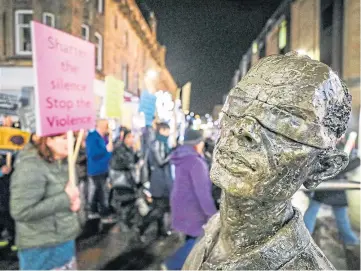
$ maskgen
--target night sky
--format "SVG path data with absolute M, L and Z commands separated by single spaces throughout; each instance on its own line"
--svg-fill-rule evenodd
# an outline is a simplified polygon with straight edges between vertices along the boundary
M 191 110 L 199 114 L 212 113 L 213 106 L 222 102 L 223 95 L 228 93 L 234 73 L 239 66 L 242 56 L 251 45 L 252 41 L 256 38 L 269 18 L 281 2 L 281 0 L 142 0 L 137 2 L 145 9 L 150 9 L 154 11 L 158 21 L 158 41 L 167 47 L 167 66 L 179 86 L 183 85 L 188 81 L 192 81 Z

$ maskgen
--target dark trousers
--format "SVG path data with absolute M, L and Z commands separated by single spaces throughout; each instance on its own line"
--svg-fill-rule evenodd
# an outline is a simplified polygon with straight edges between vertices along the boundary
M 169 199 L 167 198 L 153 198 L 152 210 L 144 217 L 143 222 L 139 229 L 140 229 L 140 234 L 142 235 L 152 222 L 157 221 L 158 227 L 158 235 L 162 235 L 166 233 L 166 231 L 164 223 L 164 214 L 170 211 Z
M 111 191 L 111 205 L 116 213 L 118 217 L 119 222 L 121 222 L 126 225 L 130 228 L 132 227 L 134 220 L 135 217 L 138 211 L 138 207 L 136 205 L 137 196 L 135 191 L 133 190 L 135 189 L 125 188 L 116 188 Z
M 6 229 L 9 235 L 9 236 L 6 237 L 10 238 L 11 243 L 14 239 L 15 233 L 15 223 L 10 214 L 10 205 L 9 207 L 10 199 L 10 193 L 9 189 L 8 180 L 5 180 L 5 178 L 0 178 L 0 182 L 4 182 L 0 184 L 0 235 Z
M 88 199 L 87 207 L 88 211 L 95 213 L 99 212 L 100 216 L 103 217 L 109 215 L 109 205 L 108 203 L 109 193 L 108 189 L 106 185 L 108 174 L 100 174 L 102 175 L 93 176 L 89 177 L 88 190 L 88 196 L 87 201 Z

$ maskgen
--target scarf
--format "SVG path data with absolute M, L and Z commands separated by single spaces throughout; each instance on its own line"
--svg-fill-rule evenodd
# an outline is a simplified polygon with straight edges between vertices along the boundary
M 157 133 L 156 136 L 156 140 L 162 143 L 164 143 L 162 144 L 166 147 L 165 148 L 166 153 L 169 153 L 170 149 L 169 148 L 168 141 L 168 137 L 166 136 L 160 135 L 162 134 Z

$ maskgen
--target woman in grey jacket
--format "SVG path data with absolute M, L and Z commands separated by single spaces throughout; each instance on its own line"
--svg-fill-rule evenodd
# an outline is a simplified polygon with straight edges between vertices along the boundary
M 80 224 L 76 213 L 80 208 L 79 190 L 68 182 L 68 166 L 66 162 L 67 152 L 67 142 L 66 135 L 57 135 L 49 137 L 42 137 L 36 144 L 29 144 L 20 153 L 15 164 L 15 171 L 11 178 L 11 193 L 10 210 L 16 224 L 16 244 L 19 250 L 20 270 L 48 270 L 61 268 L 66 269 L 76 269 L 75 252 L 75 239 L 80 231 Z

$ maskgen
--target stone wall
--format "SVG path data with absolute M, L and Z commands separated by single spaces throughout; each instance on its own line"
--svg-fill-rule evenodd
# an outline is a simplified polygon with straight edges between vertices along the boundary
M 298 0 L 293 2 L 291 6 L 291 49 L 295 51 L 298 50 L 305 50 L 307 54 L 311 57 L 315 59 L 319 59 L 320 30 L 320 0 Z

